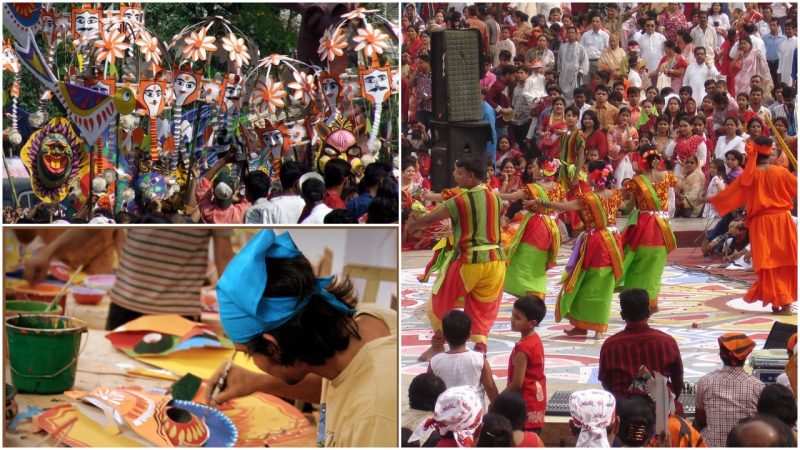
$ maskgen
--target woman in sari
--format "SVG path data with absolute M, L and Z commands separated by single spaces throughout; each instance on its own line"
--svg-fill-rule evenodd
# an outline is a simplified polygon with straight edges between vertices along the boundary
M 626 55 L 626 53 L 620 46 L 620 37 L 614 34 L 610 34 L 608 40 L 609 46 L 603 49 L 599 58 L 599 70 L 606 70 L 611 74 L 611 78 L 614 79 L 621 73 L 621 68 L 622 62 Z
M 683 166 L 686 160 L 690 156 L 696 156 L 702 169 L 707 157 L 707 150 L 704 136 L 693 135 L 691 122 L 686 115 L 681 115 L 678 120 L 678 130 L 676 138 L 669 143 L 665 150 L 666 157 L 671 159 L 674 165 L 674 171 L 677 177 L 683 176 Z
M 550 114 L 544 116 L 539 133 L 540 137 L 539 146 L 542 155 L 553 157 L 558 157 L 560 149 L 560 137 L 566 133 L 567 129 L 567 124 L 565 120 L 565 102 L 563 98 L 559 97 L 553 100 L 553 105 Z
M 546 271 L 554 266 L 561 242 L 561 235 L 558 225 L 558 217 L 554 211 L 535 206 L 532 210 L 527 211 L 507 251 L 508 264 L 506 272 L 504 291 L 519 297 L 535 295 L 545 299 L 547 278 Z M 531 161 L 531 172 L 534 182 L 525 185 L 519 190 L 509 195 L 499 195 L 506 201 L 524 200 L 561 201 L 565 200 L 565 191 L 562 186 L 556 179 L 560 166 L 559 160 L 543 156 Z
M 600 128 L 600 122 L 596 112 L 589 110 L 584 112 L 582 119 L 582 129 L 584 137 L 586 141 L 586 149 L 598 149 L 599 159 L 606 159 L 608 156 L 608 143 L 606 135 Z
M 424 45 L 422 40 L 419 36 L 418 31 L 413 26 L 409 26 L 406 31 L 407 40 L 404 43 L 403 52 L 407 52 L 410 56 L 412 62 L 415 62 L 420 51 Z
M 549 48 L 548 35 L 542 34 L 538 36 L 536 43 L 537 43 L 536 47 L 529 50 L 525 56 L 525 60 L 526 64 L 532 64 L 534 60 L 542 61 L 544 71 L 555 68 L 555 60 L 554 53 Z
M 714 153 L 714 158 L 725 160 L 725 154 L 731 150 L 735 150 L 744 155 L 745 153 L 745 140 L 741 135 L 739 120 L 735 117 L 727 117 L 724 122 L 724 134 L 718 137 Z
M 703 205 L 700 200 L 705 194 L 705 177 L 703 173 L 699 168 L 698 160 L 696 156 L 691 156 L 686 159 L 684 167 L 685 176 L 680 180 L 682 183 L 680 200 L 684 209 L 683 217 L 689 217 L 693 218 L 700 217 L 703 209 Z
M 669 193 L 669 189 L 679 185 L 674 173 L 660 170 L 662 163 L 662 156 L 653 145 L 643 145 L 640 150 L 643 172 L 623 184 L 623 190 L 635 200 L 635 208 L 629 218 L 622 236 L 624 255 L 624 275 L 620 283 L 625 289 L 638 288 L 646 290 L 649 294 L 651 311 L 655 313 L 658 309 L 658 297 L 661 285 L 661 277 L 666 261 L 667 254 L 676 248 L 676 243 L 667 214 Z
M 628 155 L 630 151 L 635 151 L 638 146 L 638 132 L 630 124 L 631 111 L 626 107 L 621 107 L 617 117 L 617 123 L 609 129 L 607 138 L 608 144 L 608 158 L 615 170 L 615 177 L 620 184 L 624 179 L 619 176 L 631 175 L 627 172 L 622 173 L 616 172 L 621 166 L 628 166 L 632 169 L 631 160 Z
M 662 154 L 663 154 L 672 139 L 670 123 L 668 118 L 662 116 L 657 119 L 655 131 L 653 139 L 653 143 Z
M 682 29 L 677 32 L 676 42 L 678 49 L 678 53 L 690 64 L 695 62 L 693 39 L 691 37 L 688 29 Z
M 517 173 L 517 169 L 515 162 L 512 158 L 505 158 L 501 164 L 501 185 L 497 192 L 504 194 L 509 194 L 516 191 L 522 187 L 521 178 Z
M 663 74 L 669 77 L 671 81 L 671 86 L 674 92 L 678 92 L 683 85 L 683 78 L 685 71 L 689 64 L 687 60 L 679 54 L 679 50 L 677 44 L 672 40 L 667 40 L 663 45 L 665 56 L 660 60 L 658 70 L 659 74 Z
M 796 159 L 797 155 L 798 140 L 797 136 L 788 136 L 788 120 L 784 117 L 778 117 L 773 120 L 773 124 L 776 130 L 789 150 Z M 775 146 L 776 148 L 775 162 L 774 163 L 791 171 L 796 170 L 797 169 L 789 164 L 789 159 L 786 155 L 784 149 L 776 142 Z
M 740 93 L 747 93 L 750 89 L 750 81 L 752 76 L 757 75 L 762 76 L 764 92 L 771 92 L 773 85 L 772 78 L 764 55 L 762 55 L 760 50 L 754 48 L 751 40 L 749 36 L 745 36 L 740 39 L 737 53 L 731 61 L 732 70 L 735 74 L 735 92 L 733 95 Z
M 561 211 L 578 211 L 587 229 L 579 236 L 566 268 L 555 312 L 556 322 L 560 322 L 562 318 L 567 318 L 574 327 L 564 332 L 569 336 L 586 336 L 591 329 L 595 332 L 595 339 L 600 341 L 607 330 L 611 301 L 615 285 L 621 279 L 623 271 L 623 262 L 620 237 L 615 227 L 617 210 L 623 202 L 622 191 L 609 189 L 613 182 L 613 168 L 604 161 L 598 160 L 590 163 L 588 169 L 588 179 L 593 191 L 588 193 L 577 193 L 575 200 L 564 202 L 534 200 L 531 204 L 536 207 L 550 208 Z

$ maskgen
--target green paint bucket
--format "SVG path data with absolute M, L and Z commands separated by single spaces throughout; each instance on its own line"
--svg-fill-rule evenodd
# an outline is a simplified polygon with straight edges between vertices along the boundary
M 38 314 L 5 318 L 9 361 L 12 383 L 22 393 L 47 394 L 63 393 L 74 385 L 78 359 L 81 350 L 81 339 L 83 334 L 88 332 L 86 324 L 78 319 L 63 316 Z
M 56 315 L 60 315 L 63 314 L 63 309 L 57 304 L 49 306 L 49 302 L 45 302 L 24 300 L 6 300 L 4 312 L 5 317 L 24 314 L 44 314 L 48 313 Z

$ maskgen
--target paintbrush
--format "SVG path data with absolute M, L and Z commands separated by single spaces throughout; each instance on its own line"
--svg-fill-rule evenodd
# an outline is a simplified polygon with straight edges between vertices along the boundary
M 225 389 L 228 375 L 232 367 L 237 351 L 238 350 L 234 350 L 233 354 L 226 364 L 224 370 L 215 384 L 212 390 L 210 395 L 209 400 L 211 400 L 215 397 L 224 389 Z M 208 414 L 211 409 L 211 405 L 208 405 L 202 420 L 205 424 Z
M 49 311 L 53 308 L 55 304 L 57 304 L 75 280 L 80 274 L 84 266 L 82 263 L 57 294 L 51 301 L 45 311 Z

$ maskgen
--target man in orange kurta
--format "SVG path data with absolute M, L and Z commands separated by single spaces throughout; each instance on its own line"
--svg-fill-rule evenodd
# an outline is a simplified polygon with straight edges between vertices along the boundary
M 790 212 L 797 194 L 797 177 L 782 167 L 768 164 L 767 160 L 772 151 L 771 139 L 759 136 L 754 143 L 749 141 L 747 145 L 748 160 L 745 172 L 719 194 L 708 199 L 722 216 L 739 207 L 746 205 L 746 223 L 749 230 L 753 266 L 757 274 L 757 280 L 744 296 L 745 301 L 752 302 L 760 300 L 764 306 L 771 304 L 774 312 L 789 311 L 791 304 L 797 300 L 797 229 Z

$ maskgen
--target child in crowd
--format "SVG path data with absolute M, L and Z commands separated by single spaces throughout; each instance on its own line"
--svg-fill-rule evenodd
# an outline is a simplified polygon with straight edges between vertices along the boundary
M 535 331 L 535 327 L 541 323 L 545 316 L 546 308 L 544 301 L 536 296 L 526 296 L 515 301 L 512 312 L 511 323 L 511 330 L 520 333 L 521 339 L 515 346 L 509 358 L 507 391 L 516 391 L 522 394 L 525 400 L 527 413 L 524 430 L 539 433 L 544 422 L 545 411 L 547 399 L 546 390 L 546 380 L 544 372 L 544 353 L 541 340 Z
M 467 348 L 466 343 L 470 335 L 471 320 L 467 314 L 460 310 L 453 310 L 445 315 L 442 320 L 443 334 L 449 348 L 447 352 L 438 354 L 430 360 L 428 372 L 440 376 L 448 389 L 459 386 L 469 386 L 474 388 L 482 402 L 484 402 L 484 392 L 488 397 L 490 401 L 494 401 L 498 394 L 488 361 L 483 354 Z
M 508 419 L 499 414 L 489 413 L 483 417 L 481 430 L 477 442 L 477 447 L 484 448 L 494 447 L 507 448 L 512 445 L 512 429 Z
M 730 150 L 725 153 L 726 160 L 726 164 L 730 170 L 729 169 L 728 175 L 727 184 L 731 184 L 737 177 L 743 173 L 744 169 L 742 168 L 744 156 L 739 151 L 735 150 Z
M 524 428 L 527 418 L 526 403 L 524 398 L 519 392 L 507 390 L 500 394 L 490 407 L 490 412 L 499 414 L 507 418 L 511 424 L 513 431 L 513 447 L 545 447 L 537 433 L 530 431 L 525 431 Z
M 707 197 L 711 197 L 716 195 L 724 189 L 726 185 L 725 180 L 725 162 L 721 159 L 718 158 L 713 160 L 709 167 L 709 176 L 711 180 L 708 185 L 707 190 Z M 714 207 L 711 203 L 706 203 L 703 215 L 704 218 L 718 218 L 719 215 Z
M 409 404 L 409 408 L 403 412 L 401 428 L 403 439 L 401 444 L 403 447 L 410 446 L 433 446 L 438 440 L 438 435 L 431 436 L 433 430 L 429 430 L 417 441 L 409 443 L 408 438 L 414 430 L 433 416 L 436 400 L 446 389 L 444 381 L 439 377 L 431 373 L 424 373 L 416 376 L 411 382 L 408 393 Z

